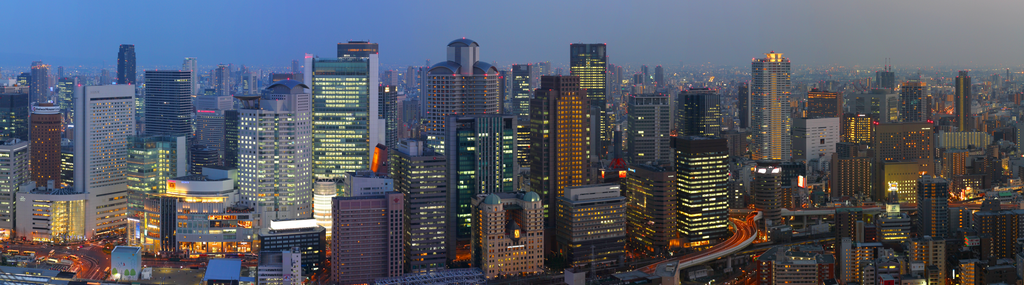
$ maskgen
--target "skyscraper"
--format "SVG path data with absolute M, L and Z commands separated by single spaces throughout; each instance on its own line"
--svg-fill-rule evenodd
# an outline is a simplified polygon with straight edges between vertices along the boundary
M 49 98 L 49 81 L 50 77 L 49 70 L 50 66 L 40 61 L 33 61 L 31 68 L 31 79 L 29 85 L 29 93 L 31 102 L 46 102 Z
M 76 87 L 75 104 L 76 113 L 74 171 L 75 192 L 87 193 L 87 209 L 84 216 L 86 239 L 99 235 L 119 234 L 125 231 L 127 208 L 125 204 L 127 197 L 126 167 L 128 152 L 129 137 L 135 134 L 135 87 L 127 85 L 107 85 L 101 86 Z
M 406 202 L 403 194 L 392 191 L 383 195 L 348 197 L 336 197 L 332 199 L 333 228 L 345 233 L 332 236 L 331 283 L 336 284 L 368 284 L 381 277 L 394 277 L 402 275 L 404 268 L 403 242 L 404 232 Z M 358 223 L 347 223 L 353 220 L 365 221 Z M 386 237 L 379 237 L 382 232 Z M 380 238 L 365 238 L 371 236 Z M 360 246 L 351 246 L 356 243 Z
M 224 155 L 223 153 L 224 166 L 230 168 L 237 168 L 239 159 L 239 141 L 238 143 L 239 136 L 240 114 L 238 110 L 226 110 L 224 113 L 224 129 L 225 135 L 224 142 Z
M 222 165 L 226 158 L 225 151 L 227 141 L 226 130 L 226 124 L 227 122 L 225 113 L 229 110 L 207 110 L 199 109 L 195 115 L 196 121 L 196 132 L 194 142 L 197 145 L 202 145 L 210 148 L 216 150 L 218 159 Z M 237 127 L 234 131 L 237 133 Z M 234 142 L 237 146 L 237 141 Z
M 749 107 L 750 101 L 750 96 L 749 87 L 747 83 L 742 83 L 737 87 L 738 93 L 738 106 L 739 128 L 744 129 L 749 128 L 750 116 L 750 111 Z M 675 128 L 679 128 L 678 126 Z
M 729 174 L 728 165 L 728 145 L 725 139 L 715 137 L 693 136 L 673 137 L 673 147 L 675 151 L 675 160 L 674 164 L 676 185 L 678 230 L 685 243 L 692 245 L 703 245 L 709 241 L 728 236 L 728 193 L 727 182 Z
M 627 202 L 627 230 L 629 234 L 627 245 L 631 252 L 649 256 L 668 256 L 671 243 L 677 239 L 677 196 L 675 172 L 670 168 L 666 168 L 648 165 L 635 165 L 630 167 L 631 171 L 627 171 L 626 179 L 622 186 Z
M 654 81 L 655 85 L 659 88 L 661 88 L 665 87 L 664 70 L 662 66 L 658 64 L 655 68 Z
M 782 175 L 779 161 L 758 161 L 754 171 L 751 190 L 756 210 L 763 212 L 764 221 L 771 222 L 769 225 L 779 225 L 781 220 L 781 211 L 782 205 L 781 201 Z
M 900 109 L 899 116 L 901 122 L 920 122 L 929 120 L 931 113 L 927 98 L 925 91 L 926 83 L 918 80 L 904 82 L 900 87 Z
M 972 119 L 973 114 L 971 110 L 972 99 L 971 88 L 971 78 L 968 74 L 968 71 L 959 71 L 958 75 L 955 80 L 954 114 L 958 131 L 971 131 L 973 128 L 970 120 Z
M 628 155 L 626 160 L 632 165 L 647 164 L 668 166 L 672 163 L 672 154 L 670 138 L 671 112 L 670 97 L 664 93 L 652 94 L 633 95 L 628 97 L 627 108 L 628 115 L 626 141 Z
M 885 89 L 889 91 L 893 91 L 896 87 L 895 74 L 891 70 L 891 65 L 886 65 L 884 69 L 880 71 L 876 71 L 876 76 L 877 88 L 881 89 Z
M 446 224 L 447 214 L 446 199 L 449 189 L 446 179 L 446 161 L 445 157 L 424 146 L 423 141 L 407 140 L 400 143 L 392 160 L 391 175 L 394 179 L 395 190 L 405 195 L 408 221 L 405 225 L 405 271 L 413 273 L 431 271 L 445 268 L 447 252 L 454 252 L 453 246 L 446 238 L 445 230 L 452 230 Z
M 511 113 L 518 116 L 529 116 L 529 107 L 531 95 L 533 91 L 531 87 L 531 73 L 532 65 L 528 64 L 523 65 L 519 64 L 512 65 L 512 87 L 513 93 Z
M 838 92 L 831 92 L 815 88 L 808 92 L 807 99 L 807 104 L 805 118 L 836 118 L 841 117 L 843 108 L 842 101 L 843 99 Z
M 122 44 L 119 48 L 117 66 L 117 84 L 126 84 L 135 85 L 136 81 L 136 59 L 135 46 L 132 44 Z
M 842 142 L 865 144 L 872 142 L 872 138 L 874 118 L 866 114 L 861 113 L 859 114 L 848 113 L 843 115 L 841 125 Z
M 217 68 L 211 71 L 210 79 L 209 80 L 211 86 L 215 91 L 216 96 L 228 96 L 233 95 L 232 90 L 231 72 L 229 65 L 219 64 Z
M 757 160 L 789 160 L 791 155 L 790 150 L 790 114 L 789 110 L 790 78 L 790 60 L 779 53 L 772 51 L 764 58 L 752 60 L 752 76 L 750 100 L 751 116 L 751 130 L 753 141 L 749 148 L 753 151 L 752 159 Z
M 860 114 L 869 114 L 878 121 L 883 123 L 899 121 L 899 117 L 900 103 L 899 105 L 900 96 L 894 91 L 887 89 L 872 89 L 871 91 L 848 94 L 846 99 L 849 104 L 849 108 L 852 112 Z
M 64 124 L 70 125 L 74 124 L 73 118 L 74 116 L 74 103 L 73 99 L 75 87 L 78 83 L 78 77 L 68 77 L 59 79 L 57 87 L 57 103 L 63 117 Z
M 949 195 L 949 182 L 945 179 L 925 175 L 918 179 L 917 186 L 917 204 L 919 209 L 917 225 L 918 235 L 930 236 L 937 239 L 944 239 L 949 236 L 949 209 L 948 205 Z
M 589 184 L 591 175 L 590 159 L 591 159 L 588 123 L 589 115 L 587 111 L 590 107 L 586 91 L 580 88 L 580 78 L 575 76 L 542 76 L 540 87 L 531 101 L 530 132 L 531 137 L 530 158 L 530 189 L 541 196 L 546 205 L 555 205 L 558 197 L 564 196 L 564 188 L 574 186 Z M 549 209 L 545 209 L 546 226 L 554 226 L 554 213 Z
M 709 88 L 690 88 L 679 93 L 676 122 L 678 136 L 720 136 L 721 132 L 721 101 L 717 91 Z
M 59 107 L 55 106 L 51 103 L 39 103 L 34 109 L 31 118 L 31 157 L 32 179 L 38 186 L 46 186 L 49 182 L 53 182 L 54 187 L 60 187 L 62 182 L 61 175 L 61 140 L 62 120 Z
M 874 126 L 873 139 L 871 148 L 874 153 L 872 168 L 875 172 L 875 176 L 872 197 L 873 201 L 887 201 L 886 191 L 890 185 L 883 185 L 886 179 L 877 179 L 884 177 L 885 171 L 884 163 L 897 162 L 913 162 L 917 167 L 916 175 L 934 174 L 935 170 L 932 123 L 924 122 L 906 123 L 882 124 Z
M 312 183 L 311 158 L 312 132 L 311 123 L 312 107 L 311 96 L 307 93 L 308 86 L 294 80 L 281 80 L 269 86 L 264 96 L 237 96 L 242 102 L 238 130 L 238 181 L 241 202 L 256 209 L 260 228 L 267 228 L 272 220 L 301 218 L 310 217 L 312 212 Z
M 337 44 L 337 58 L 315 58 L 307 54 L 305 82 L 312 87 L 313 101 L 313 128 L 314 176 L 318 178 L 337 178 L 347 172 L 369 170 L 373 147 L 385 143 L 385 119 L 379 115 L 381 111 L 378 76 L 378 45 L 374 43 L 352 41 Z
M 199 91 L 201 90 L 199 86 L 199 72 L 197 63 L 197 59 L 194 57 L 186 57 L 183 62 L 182 71 L 190 71 L 191 79 L 190 77 L 191 89 L 190 94 L 194 95 L 198 95 Z
M 609 119 L 606 114 L 607 110 L 606 86 L 607 82 L 607 63 L 606 44 L 587 44 L 578 43 L 570 45 L 570 75 L 578 77 L 580 88 L 586 91 L 586 95 L 592 108 L 589 109 L 592 120 L 595 124 L 590 127 L 591 138 L 589 147 L 594 160 L 606 158 L 608 153 L 611 139 L 609 124 Z
M 555 237 L 556 245 L 554 250 L 566 258 L 567 263 L 573 267 L 598 263 L 614 266 L 619 264 L 619 257 L 625 254 L 626 228 L 626 198 L 622 196 L 619 183 L 606 183 L 602 184 L 569 187 L 565 189 L 566 195 L 558 198 Z
M 498 70 L 490 64 L 480 60 L 479 43 L 464 38 L 454 40 L 447 45 L 447 60 L 433 65 L 429 70 L 425 81 L 427 86 L 423 104 L 425 110 L 423 122 L 427 145 L 439 152 L 444 152 L 444 136 L 446 117 L 454 115 L 471 115 L 498 114 L 501 109 L 501 104 L 498 89 Z
M 30 161 L 29 148 L 29 142 L 12 139 L 7 139 L 0 143 L 0 156 L 5 157 L 0 162 L 0 167 L 6 169 L 0 175 L 0 236 L 9 239 L 15 239 L 15 221 L 18 215 L 25 216 L 30 214 L 16 214 L 16 197 L 21 185 L 27 181 L 31 181 L 29 166 Z M 55 187 L 60 189 L 60 184 Z
M 398 143 L 398 105 L 397 101 L 398 93 L 398 85 L 380 85 L 378 89 L 379 98 L 378 109 L 379 109 L 377 122 L 383 119 L 385 131 L 383 133 L 383 139 L 378 139 L 378 143 L 387 146 L 388 150 L 395 149 Z M 379 127 L 377 131 L 379 132 Z M 371 146 L 376 147 L 376 145 Z
M 10 93 L 6 94 L 0 94 L 0 137 L 5 138 L 16 138 L 25 141 L 29 141 L 29 127 L 28 120 L 30 107 L 29 95 L 22 93 Z
M 192 129 L 193 125 L 192 86 L 191 80 L 192 76 L 190 71 L 156 70 L 146 70 L 145 75 L 145 93 L 146 98 L 144 106 L 145 112 L 146 134 L 153 135 L 185 136 L 190 140 L 193 134 Z

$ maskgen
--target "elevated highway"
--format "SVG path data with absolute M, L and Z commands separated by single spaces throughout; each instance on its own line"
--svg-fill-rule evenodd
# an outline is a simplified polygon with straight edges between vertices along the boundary
M 756 221 L 762 218 L 761 212 L 753 212 L 748 214 L 745 220 L 730 218 L 730 221 L 734 229 L 733 235 L 721 243 L 717 244 L 706 250 L 689 254 L 659 262 L 639 269 L 637 270 L 650 275 L 661 276 L 662 284 L 679 284 L 680 271 L 687 268 L 728 256 L 750 246 L 757 237 Z

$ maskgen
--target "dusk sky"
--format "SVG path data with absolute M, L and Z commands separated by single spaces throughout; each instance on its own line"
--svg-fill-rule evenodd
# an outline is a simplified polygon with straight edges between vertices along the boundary
M 35 59 L 54 65 L 114 65 L 119 43 L 135 44 L 140 69 L 156 65 L 179 66 L 183 57 L 197 57 L 201 66 L 229 63 L 268 67 L 284 67 L 308 52 L 324 57 L 335 56 L 335 43 L 351 40 L 367 40 L 380 44 L 380 61 L 383 66 L 416 65 L 443 60 L 447 42 L 464 36 L 480 43 L 482 60 L 503 64 L 548 61 L 560 65 L 568 63 L 568 43 L 607 43 L 611 63 L 624 65 L 657 64 L 668 65 L 708 63 L 737 66 L 749 64 L 750 59 L 772 50 L 785 53 L 796 65 L 840 64 L 845 65 L 880 66 L 888 56 L 896 66 L 1018 66 L 1024 63 L 1023 1 L 713 1 L 545 1 L 60 1 L 52 4 L 41 1 L 5 1 L 0 23 L 9 31 L 0 47 L 0 66 L 27 66 Z

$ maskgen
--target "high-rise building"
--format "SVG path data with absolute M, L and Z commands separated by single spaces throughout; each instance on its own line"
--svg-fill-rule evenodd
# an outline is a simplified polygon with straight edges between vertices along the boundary
M 76 113 L 74 133 L 75 143 L 75 164 L 74 190 L 80 193 L 87 193 L 87 209 L 84 216 L 86 238 L 116 234 L 123 234 L 126 223 L 127 205 L 127 162 L 130 137 L 135 135 L 135 87 L 128 85 L 107 85 L 99 86 L 76 87 L 75 104 Z
M 771 222 L 771 225 L 779 225 L 781 220 L 781 212 L 782 204 L 781 199 L 782 177 L 780 162 L 775 161 L 758 161 L 754 171 L 751 190 L 756 210 L 763 212 L 763 217 L 766 222 Z
M 158 234 L 161 229 L 168 233 L 174 232 L 169 224 L 161 224 L 161 211 L 153 207 L 147 208 L 147 202 L 151 205 L 160 205 L 161 201 L 160 195 L 168 192 L 168 180 L 177 177 L 182 177 L 189 174 L 188 151 L 186 136 L 132 136 L 129 141 L 126 169 L 126 174 L 128 194 L 129 242 L 140 245 L 147 249 L 161 245 L 159 250 L 177 250 L 176 242 L 163 243 L 167 238 Z M 153 236 L 146 235 L 151 226 L 157 230 Z M 175 214 L 169 214 L 168 219 Z
M 231 82 L 232 77 L 230 75 L 231 71 L 229 65 L 219 64 L 217 68 L 211 71 L 210 77 L 209 79 L 210 85 L 215 91 L 215 95 L 220 96 L 229 96 L 233 95 L 231 88 L 232 85 Z
M 312 209 L 312 181 L 311 160 L 312 131 L 311 124 L 312 100 L 306 90 L 309 87 L 295 80 L 282 80 L 270 85 L 263 96 L 237 96 L 242 102 L 243 109 L 239 110 L 238 141 L 238 176 L 241 202 L 256 209 L 260 228 L 266 228 L 271 221 L 311 217 Z
M 818 118 L 798 118 L 793 120 L 792 133 L 792 139 L 793 143 L 792 148 L 793 158 L 798 161 L 804 161 L 809 170 L 825 170 L 828 163 L 836 149 L 836 143 L 840 143 L 840 118 L 836 117 L 822 117 Z
M 185 136 L 190 140 L 193 134 L 193 112 L 191 88 L 191 72 L 187 71 L 159 70 L 146 70 L 145 75 L 145 108 L 146 135 L 155 135 Z
M 891 71 L 891 66 L 886 65 L 884 70 L 876 71 L 876 81 L 878 89 L 885 89 L 891 91 L 895 90 L 896 86 L 895 73 Z
M 206 95 L 196 97 L 194 106 L 196 110 L 234 110 L 234 98 L 231 96 L 219 96 L 213 95 L 205 96 Z
M 66 185 L 74 185 L 74 147 L 72 141 L 63 141 L 61 145 L 61 172 L 62 182 Z
M 919 233 L 920 238 L 909 239 L 906 245 L 908 262 L 913 263 L 923 263 L 925 267 L 925 271 L 934 272 L 937 274 L 925 274 L 928 276 L 933 276 L 938 278 L 929 278 L 927 284 L 945 284 L 946 280 L 946 267 L 948 257 L 946 247 L 946 242 L 943 238 L 939 238 L 927 235 L 921 236 L 924 233 Z
M 512 80 L 512 95 L 513 93 L 511 113 L 517 116 L 529 116 L 529 106 L 533 91 L 531 83 L 531 71 L 533 66 L 529 64 L 514 64 L 511 72 Z
M 57 105 L 61 112 L 63 119 L 65 125 L 73 125 L 74 111 L 74 103 L 73 99 L 75 87 L 78 83 L 78 77 L 74 77 L 72 78 L 62 78 L 58 81 L 57 90 Z
M 868 114 L 881 123 L 894 122 L 898 122 L 900 106 L 899 102 L 900 98 L 899 94 L 889 89 L 873 89 L 867 92 L 848 94 L 846 96 L 846 104 L 850 111 L 859 114 Z
M 368 284 L 381 277 L 394 277 L 402 275 L 404 268 L 403 242 L 404 232 L 406 202 L 402 193 L 392 191 L 383 195 L 344 197 L 336 197 L 332 199 L 333 228 L 346 234 L 332 235 L 331 240 L 331 284 Z M 355 223 L 348 221 L 361 221 Z
M 670 168 L 666 168 L 650 165 L 632 165 L 627 172 L 625 181 L 622 185 L 627 202 L 627 247 L 631 252 L 653 257 L 668 257 L 671 243 L 677 241 L 677 197 L 675 172 Z
M 279 220 L 271 221 L 269 227 L 265 227 L 259 231 L 258 241 L 260 245 L 260 253 L 279 251 L 294 248 L 301 253 L 300 259 L 302 273 L 307 275 L 319 271 L 326 261 L 326 249 L 328 244 L 324 228 L 317 225 L 315 219 L 304 218 L 300 219 Z
M 968 74 L 968 71 L 959 71 L 958 75 L 955 79 L 955 86 L 954 109 L 955 120 L 958 131 L 969 131 L 973 130 L 970 120 L 972 119 L 973 115 L 971 108 L 972 101 L 971 86 L 971 78 Z
M 531 143 L 531 137 L 530 132 L 531 122 L 529 121 L 529 117 L 517 117 L 516 144 L 517 142 L 517 156 L 516 160 L 519 167 L 529 167 L 531 162 L 530 161 L 531 149 L 530 151 Z
M 659 88 L 664 87 L 666 83 L 664 77 L 664 70 L 662 66 L 658 64 L 655 68 L 654 81 L 655 86 Z
M 24 141 L 28 141 L 30 136 L 29 129 L 29 95 L 22 93 L 9 93 L 7 94 L 0 94 L 0 137 L 5 138 L 16 138 Z
M 900 243 L 908 239 L 910 235 L 911 219 L 907 213 L 900 212 L 900 204 L 894 202 L 895 197 L 891 197 L 889 203 L 885 204 L 885 212 L 879 213 L 875 218 L 875 225 L 878 231 L 877 236 L 878 242 L 887 244 L 894 243 Z
M 607 45 L 603 43 L 599 44 L 586 44 L 578 43 L 570 45 L 570 75 L 579 78 L 580 89 L 586 90 L 586 96 L 589 100 L 589 105 L 593 108 L 583 110 L 589 111 L 591 119 L 594 123 L 590 127 L 590 148 L 593 159 L 601 159 L 606 158 L 609 150 L 611 138 L 607 106 L 606 90 L 607 78 L 607 66 L 608 58 L 606 53 Z
M 789 98 L 790 92 L 790 60 L 779 53 L 773 52 L 767 53 L 765 58 L 754 59 L 752 63 L 752 76 L 750 96 L 751 120 L 750 124 L 753 141 L 750 147 L 753 153 L 752 158 L 756 160 L 789 160 L 791 155 Z
M 0 155 L 6 159 L 0 160 L 0 167 L 6 170 L 0 173 L 0 238 L 7 240 L 11 240 L 14 236 L 16 213 L 16 195 L 23 183 L 31 180 L 29 169 L 30 158 L 29 147 L 29 142 L 16 139 L 7 139 L 0 144 Z M 20 214 L 24 216 L 32 216 L 29 214 Z M 59 183 L 56 188 L 60 187 Z
M 490 64 L 480 60 L 479 43 L 464 38 L 451 41 L 447 47 L 447 60 L 434 65 L 429 70 L 425 80 L 427 87 L 425 96 L 420 96 L 426 100 L 423 105 L 425 111 L 423 124 L 427 145 L 439 152 L 443 153 L 445 148 L 443 144 L 446 140 L 444 136 L 447 117 L 457 115 L 472 115 L 499 114 L 501 109 L 498 87 L 498 70 Z
M 218 165 L 224 165 L 224 160 L 226 160 L 225 149 L 227 141 L 226 140 L 226 112 L 234 110 L 210 110 L 198 109 L 195 116 L 196 124 L 196 129 L 194 145 L 202 145 L 215 150 L 218 160 Z M 237 127 L 234 131 L 237 133 Z M 237 139 L 234 143 L 237 145 Z
M 445 231 L 451 229 L 446 224 L 448 210 L 446 197 L 451 197 L 446 179 L 447 166 L 445 157 L 426 147 L 422 141 L 407 140 L 400 143 L 392 158 L 391 175 L 394 179 L 395 190 L 405 195 L 408 221 L 404 227 L 405 237 L 405 272 L 415 273 L 444 269 L 446 265 L 446 254 L 455 252 L 446 237 Z
M 728 146 L 726 140 L 714 137 L 693 136 L 673 137 L 673 147 L 675 151 L 675 160 L 674 164 L 676 185 L 678 231 L 686 244 L 693 246 L 705 244 L 712 240 L 728 236 L 728 191 L 727 182 L 729 174 L 728 165 Z
M 774 246 L 756 258 L 757 271 L 755 279 L 758 285 L 787 284 L 824 284 L 826 280 L 834 279 L 836 263 L 834 256 L 827 252 L 819 245 L 808 245 L 804 246 Z
M 495 193 L 479 195 L 473 199 L 473 213 L 472 264 L 479 267 L 488 280 L 502 276 L 538 273 L 544 271 L 544 223 L 542 217 L 543 207 L 540 194 L 532 192 L 515 192 L 513 193 Z
M 203 168 L 220 166 L 221 164 L 219 153 L 217 149 L 204 145 L 196 144 L 189 147 L 189 162 L 190 168 L 189 173 L 196 175 L 201 175 L 203 172 Z
M 842 142 L 862 144 L 866 144 L 871 143 L 872 138 L 874 118 L 866 114 L 856 114 L 848 113 L 843 115 L 841 128 Z
M 626 228 L 626 198 L 621 195 L 619 182 L 602 184 L 569 187 L 565 188 L 565 196 L 558 198 L 555 237 L 556 244 L 555 251 L 566 259 L 569 267 L 574 267 L 592 264 L 601 264 L 605 266 L 617 266 L 619 257 L 625 254 Z
M 580 88 L 579 77 L 573 76 L 542 76 L 541 84 L 530 104 L 530 134 L 531 138 L 530 157 L 530 186 L 532 191 L 542 196 L 547 205 L 555 205 L 558 197 L 564 196 L 564 188 L 574 186 L 589 184 L 591 175 L 590 159 L 593 154 L 589 151 L 591 142 L 588 125 L 589 120 L 587 91 Z M 554 216 L 553 209 L 545 209 L 545 221 L 548 226 L 554 226 Z
M 676 120 L 677 131 L 679 136 L 720 136 L 721 132 L 721 101 L 717 91 L 709 88 L 690 88 L 679 93 Z
M 807 93 L 807 103 L 806 112 L 804 117 L 809 118 L 837 118 L 842 116 L 843 112 L 842 96 L 837 92 L 831 92 L 815 88 Z
M 925 92 L 926 83 L 918 80 L 903 82 L 900 86 L 900 107 L 899 116 L 901 122 L 918 122 L 930 120 L 931 116 L 930 106 L 927 99 Z
M 750 96 L 749 87 L 747 83 L 742 83 L 737 87 L 738 93 L 738 108 L 739 128 L 744 129 L 749 128 L 750 118 L 751 113 L 749 108 L 750 104 Z
M 949 208 L 948 204 L 949 196 L 949 184 L 947 180 L 940 178 L 926 175 L 921 177 L 917 182 L 917 198 L 918 210 L 917 232 L 919 236 L 923 235 L 930 236 L 937 239 L 944 239 L 949 236 Z
M 632 95 L 627 98 L 627 129 L 626 133 L 627 161 L 632 165 L 648 164 L 657 165 L 669 165 L 672 161 L 672 152 L 670 139 L 671 113 L 670 97 L 665 93 L 654 94 Z
M 45 102 L 49 99 L 50 83 L 50 76 L 49 71 L 50 65 L 45 64 L 41 61 L 36 61 L 32 63 L 31 70 L 31 80 L 29 84 L 29 93 L 31 102 Z
M 492 115 L 460 116 L 449 116 L 446 125 L 445 142 L 448 172 L 447 185 L 452 185 L 446 207 L 449 211 L 446 224 L 450 225 L 447 231 L 447 240 L 467 244 L 472 236 L 471 216 L 472 212 L 471 199 L 477 195 L 490 193 L 511 192 L 515 191 L 517 141 L 516 143 L 516 116 L 492 114 Z M 451 250 L 457 248 L 450 245 Z M 456 256 L 450 253 L 450 257 Z
M 62 120 L 59 107 L 55 106 L 51 103 L 40 103 L 35 106 L 31 119 L 31 157 L 32 179 L 37 185 L 52 187 L 50 188 L 60 187 L 62 183 L 61 176 L 61 140 Z
M 136 85 L 136 59 L 135 46 L 132 44 L 122 44 L 119 48 L 117 66 L 117 84 L 121 84 Z
M 871 193 L 871 158 L 867 157 L 843 157 L 837 153 L 832 156 L 829 179 L 831 197 L 842 200 L 853 198 L 859 194 L 867 194 Z
M 864 237 L 863 228 L 858 232 L 858 224 L 862 219 L 864 214 L 863 209 L 852 207 L 850 208 L 837 208 L 835 211 L 835 238 L 840 241 L 844 238 L 849 238 L 856 242 L 863 242 Z
M 223 162 L 224 160 L 224 166 L 228 168 L 238 168 L 239 154 L 239 145 L 238 138 L 239 140 L 240 113 L 236 110 L 226 110 L 224 113 L 224 121 L 225 119 L 224 128 L 225 132 Z
M 973 214 L 973 220 L 974 228 L 979 236 L 988 235 L 991 239 L 990 247 L 992 257 L 999 258 L 1014 258 L 1018 250 L 1016 245 L 1016 241 L 1020 236 L 1020 220 L 1022 216 L 1019 210 L 999 209 L 983 209 Z M 997 207 L 999 202 L 996 202 Z
M 384 120 L 384 126 L 383 139 L 378 138 L 378 144 L 384 144 L 390 150 L 395 149 L 398 143 L 398 106 L 397 102 L 398 94 L 398 85 L 380 85 L 378 89 L 379 99 L 378 107 L 379 105 L 378 119 Z M 376 145 L 371 145 L 375 147 Z
M 875 172 L 875 178 L 885 177 L 885 170 L 884 163 L 897 162 L 915 162 L 918 167 L 917 175 L 933 174 L 935 170 L 934 161 L 933 132 L 931 123 L 924 122 L 902 123 L 880 124 L 874 126 L 872 144 L 871 148 L 874 154 L 872 168 Z M 875 201 L 887 201 L 885 192 L 890 186 L 884 184 L 886 179 L 875 179 L 871 197 Z M 917 181 L 917 177 L 909 180 Z
M 199 86 L 200 83 L 199 78 L 199 74 L 200 72 L 198 68 L 197 61 L 196 57 L 186 57 L 183 62 L 182 71 L 190 71 L 190 77 L 191 89 L 190 94 L 195 95 L 200 95 L 197 93 L 201 90 Z
M 949 132 L 939 131 L 936 137 L 937 148 L 943 148 L 949 150 L 962 150 L 981 149 L 991 144 L 993 141 L 991 134 L 986 132 L 974 131 L 963 131 Z

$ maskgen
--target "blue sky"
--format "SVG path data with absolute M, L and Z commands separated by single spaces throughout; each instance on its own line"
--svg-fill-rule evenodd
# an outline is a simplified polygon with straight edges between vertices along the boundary
M 323 56 L 334 56 L 336 43 L 351 40 L 367 40 L 380 43 L 382 65 L 421 65 L 429 58 L 433 63 L 444 58 L 444 47 L 451 39 L 466 37 L 481 43 L 481 58 L 501 64 L 544 61 L 566 64 L 569 42 L 607 42 L 610 62 L 623 65 L 656 64 L 666 65 L 711 63 L 726 65 L 747 65 L 751 58 L 772 50 L 785 53 L 795 64 L 823 65 L 828 64 L 879 66 L 887 56 L 898 66 L 1000 65 L 1008 67 L 1024 64 L 1023 1 L 928 1 L 924 0 L 872 1 L 476 1 L 213 1 L 5 1 L 0 23 L 7 32 L 0 47 L 0 66 L 28 66 L 32 60 L 43 60 L 53 65 L 114 65 L 119 43 L 135 43 L 139 67 L 179 65 L 183 57 L 198 57 L 201 66 L 225 63 L 284 67 L 307 52 Z

